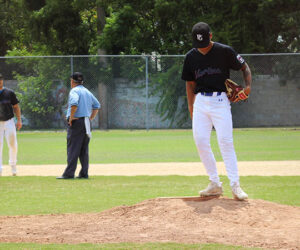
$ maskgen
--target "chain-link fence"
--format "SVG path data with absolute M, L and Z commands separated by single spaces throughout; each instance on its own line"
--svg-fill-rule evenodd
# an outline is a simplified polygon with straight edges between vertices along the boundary
M 93 128 L 113 129 L 191 128 L 191 123 L 188 112 L 184 81 L 180 80 L 184 55 L 172 56 L 125 56 L 59 56 L 37 57 L 0 57 L 0 72 L 4 77 L 4 86 L 13 89 L 17 94 L 20 101 L 24 126 L 30 129 L 58 129 L 65 128 L 65 117 L 68 95 L 70 88 L 70 74 L 76 71 L 82 72 L 84 76 L 84 85 L 94 93 L 100 101 L 102 106 L 98 116 L 93 123 Z M 233 118 L 235 127 L 288 126 L 300 126 L 300 54 L 258 54 L 256 55 L 242 55 L 250 66 L 253 75 L 252 92 L 248 102 L 232 105 Z M 242 82 L 242 72 L 231 71 L 231 78 L 238 82 Z

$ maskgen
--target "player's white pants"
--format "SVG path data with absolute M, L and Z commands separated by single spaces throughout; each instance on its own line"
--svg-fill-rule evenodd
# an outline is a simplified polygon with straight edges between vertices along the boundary
M 233 131 L 231 109 L 230 103 L 225 93 L 223 91 L 220 96 L 204 96 L 199 93 L 196 95 L 193 110 L 193 134 L 196 146 L 201 160 L 205 167 L 210 180 L 217 183 L 220 183 L 216 165 L 216 161 L 210 145 L 210 138 L 213 125 L 216 131 L 219 147 L 225 164 L 227 173 L 231 186 L 235 183 L 239 183 L 239 179 L 236 154 L 235 153 L 233 142 Z
M 9 164 L 12 168 L 12 173 L 16 173 L 17 153 L 17 141 L 16 128 L 15 123 L 13 118 L 7 121 L 0 121 L 0 172 L 2 172 L 2 162 L 3 142 L 3 137 L 5 136 L 9 150 Z

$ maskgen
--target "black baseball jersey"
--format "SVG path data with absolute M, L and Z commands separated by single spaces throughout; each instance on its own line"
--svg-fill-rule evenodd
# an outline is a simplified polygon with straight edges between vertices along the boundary
M 245 62 L 243 58 L 238 54 L 229 46 L 220 43 L 214 42 L 212 47 L 210 51 L 205 55 L 200 53 L 197 48 L 191 49 L 186 55 L 184 62 L 182 74 L 182 80 L 189 81 L 195 81 L 196 85 L 195 94 L 201 92 L 225 92 L 226 88 L 224 83 L 226 79 L 230 78 L 230 69 L 236 70 L 240 70 Z
M 11 90 L 7 88 L 2 88 L 4 89 L 0 90 L 0 121 L 6 121 L 14 117 L 14 114 L 12 106 L 19 103 L 19 102 L 14 92 Z

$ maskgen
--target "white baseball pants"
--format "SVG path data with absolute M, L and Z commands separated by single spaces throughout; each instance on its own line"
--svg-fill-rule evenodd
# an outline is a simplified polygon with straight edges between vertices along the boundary
M 14 174 L 16 173 L 17 153 L 17 141 L 16 128 L 15 123 L 13 117 L 12 119 L 5 121 L 0 121 L 0 174 L 2 171 L 2 163 L 3 143 L 3 137 L 5 136 L 9 150 L 9 165 L 10 165 L 12 169 L 12 173 Z
M 192 122 L 194 140 L 201 160 L 205 167 L 210 180 L 219 184 L 221 183 L 218 175 L 215 157 L 211 149 L 210 141 L 212 126 L 215 128 L 218 142 L 222 157 L 225 164 L 227 173 L 231 186 L 235 183 L 239 183 L 239 179 L 236 154 L 235 153 L 233 142 L 233 130 L 231 110 L 230 102 L 223 91 L 220 96 L 215 96 L 216 92 L 214 92 L 214 96 L 205 96 L 198 93 L 195 98 L 193 109 L 193 124 Z

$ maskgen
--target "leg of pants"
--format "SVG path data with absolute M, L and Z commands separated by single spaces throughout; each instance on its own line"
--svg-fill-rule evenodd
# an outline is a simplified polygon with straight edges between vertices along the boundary
M 3 148 L 3 144 L 4 130 L 4 126 L 5 122 L 4 121 L 0 121 L 0 171 L 2 174 L 2 160 Z
M 5 122 L 5 130 L 4 132 L 7 143 L 9 150 L 9 165 L 11 166 L 13 174 L 14 173 L 16 173 L 17 154 L 18 148 L 17 141 L 17 137 L 15 123 L 13 119 L 11 119 Z
M 89 147 L 88 149 L 90 139 L 86 134 L 84 139 L 79 157 L 80 161 L 82 167 L 80 172 L 79 175 L 79 176 L 84 177 L 88 177 L 89 159 Z
M 209 180 L 220 184 L 220 181 L 217 170 L 215 157 L 211 149 L 210 143 L 210 139 L 212 127 L 212 122 L 205 100 L 202 95 L 197 94 L 195 102 L 193 112 L 193 124 L 192 122 L 194 140 L 201 160 L 204 166 L 209 177 Z
M 74 176 L 77 166 L 78 159 L 81 153 L 82 147 L 85 141 L 86 133 L 85 129 L 84 120 L 82 119 L 78 119 L 80 120 L 75 120 L 72 122 L 72 126 L 69 126 L 67 132 L 67 163 L 68 163 L 67 167 L 64 172 L 63 176 L 71 177 L 75 177 Z
M 211 181 L 218 182 L 219 180 L 215 159 L 211 150 L 210 143 L 210 137 L 212 125 L 215 127 L 217 134 L 218 141 L 220 149 L 226 168 L 227 173 L 231 185 L 237 181 L 238 184 L 239 180 L 236 155 L 233 144 L 231 107 L 225 92 L 220 96 L 212 97 L 197 95 L 194 106 L 193 125 L 193 131 L 194 137 L 200 157 L 205 167 Z
M 234 147 L 233 140 L 233 130 L 232 119 L 231 108 L 229 103 L 225 97 L 222 102 L 225 102 L 221 109 L 214 109 L 211 116 L 212 118 L 213 124 L 216 130 L 219 147 L 221 152 L 222 156 L 226 169 L 228 177 L 231 187 L 235 183 L 239 183 L 239 179 L 237 163 L 237 159 Z

